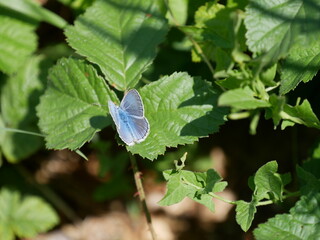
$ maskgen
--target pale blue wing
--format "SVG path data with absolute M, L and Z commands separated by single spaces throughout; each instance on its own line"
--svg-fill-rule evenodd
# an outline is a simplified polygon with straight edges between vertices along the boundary
M 112 117 L 113 120 L 116 125 L 117 128 L 121 127 L 120 126 L 119 108 L 119 107 L 115 105 L 112 101 L 109 100 L 108 103 L 109 112 Z
M 149 133 L 150 129 L 149 123 L 145 117 L 140 117 L 128 116 L 128 123 L 131 130 L 132 136 L 134 140 L 135 143 L 139 143 L 145 140 Z
M 144 109 L 142 100 L 137 90 L 133 89 L 129 91 L 128 91 L 121 102 L 120 107 L 122 110 L 126 111 L 129 115 L 134 116 L 144 117 Z
M 135 140 L 133 135 L 132 132 L 132 128 L 130 122 L 124 120 L 122 116 L 120 119 L 121 119 L 119 123 L 119 127 L 117 127 L 117 129 L 119 136 L 122 140 L 124 142 L 128 145 L 131 146 L 135 144 Z

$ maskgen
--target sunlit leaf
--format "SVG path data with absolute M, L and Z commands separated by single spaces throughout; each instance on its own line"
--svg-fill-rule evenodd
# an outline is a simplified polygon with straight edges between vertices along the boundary
M 71 26 L 66 29 L 67 40 L 72 47 L 80 54 L 86 57 L 90 61 L 99 65 L 100 68 L 109 83 L 118 89 L 123 91 L 134 87 L 140 79 L 142 74 L 152 62 L 155 56 L 157 45 L 162 41 L 167 31 L 167 24 L 157 7 L 157 1 L 135 0 L 123 0 L 119 1 L 111 0 L 97 0 L 92 6 L 88 8 L 84 15 L 79 17 L 75 22 L 75 26 Z
M 199 78 L 193 78 L 185 73 L 175 73 L 169 76 L 165 76 L 156 82 L 147 85 L 139 90 L 143 99 L 145 108 L 145 114 L 150 124 L 150 134 L 144 142 L 126 148 L 131 152 L 151 160 L 156 158 L 159 154 L 163 154 L 167 147 L 176 147 L 179 145 L 190 144 L 198 140 L 199 138 L 207 136 L 218 131 L 220 125 L 224 123 L 224 117 L 227 111 L 226 109 L 217 107 L 218 92 L 212 87 L 210 83 Z
M 236 219 L 237 223 L 241 226 L 242 230 L 246 232 L 250 227 L 254 218 L 254 216 L 256 212 L 257 211 L 255 202 L 247 202 L 240 200 L 241 201 L 237 201 L 236 214 Z
M 37 109 L 40 120 L 39 125 L 42 131 L 46 134 L 46 147 L 54 149 L 61 149 L 68 148 L 74 150 L 80 147 L 86 142 L 92 139 L 95 133 L 111 123 L 111 119 L 107 115 L 108 112 L 107 105 L 108 100 L 118 101 L 114 92 L 110 90 L 102 78 L 98 76 L 96 70 L 91 66 L 80 60 L 70 59 L 61 59 L 49 72 L 49 78 L 48 87 L 45 93 L 41 98 L 41 102 Z

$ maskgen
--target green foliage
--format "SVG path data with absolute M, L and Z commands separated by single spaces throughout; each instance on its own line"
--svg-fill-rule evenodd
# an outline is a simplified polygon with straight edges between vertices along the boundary
M 254 230 L 254 234 L 257 240 L 265 240 L 274 238 L 276 236 L 277 239 L 311 239 L 319 239 L 320 235 L 320 213 L 319 208 L 320 204 L 320 193 L 318 192 L 316 193 L 311 193 L 307 195 L 302 197 L 290 211 L 290 214 L 285 214 L 277 215 L 273 218 L 269 219 L 266 223 L 259 225 L 257 229 Z
M 20 132 L 38 133 L 37 121 L 41 130 L 45 135 L 46 147 L 52 149 L 69 149 L 77 151 L 97 133 L 112 124 L 107 107 L 108 100 L 119 103 L 119 96 L 129 89 L 137 88 L 144 102 L 145 115 L 150 124 L 150 133 L 146 140 L 133 146 L 127 146 L 126 150 L 145 158 L 153 160 L 166 153 L 167 149 L 197 142 L 201 138 L 217 132 L 229 113 L 229 119 L 251 118 L 250 132 L 255 134 L 260 117 L 272 120 L 275 128 L 280 125 L 281 129 L 298 124 L 319 130 L 320 122 L 312 107 L 317 106 L 307 94 L 304 100 L 298 91 L 292 92 L 302 82 L 306 83 L 314 80 L 320 68 L 320 44 L 319 39 L 320 3 L 316 0 L 279 0 L 225 1 L 207 1 L 169 0 L 166 11 L 162 1 L 142 0 L 59 0 L 77 13 L 84 12 L 70 25 L 62 18 L 31 0 L 0 0 L 0 77 L 1 82 L 0 147 L 0 166 L 2 162 L 1 153 L 10 163 L 16 163 L 37 151 L 42 145 L 41 138 L 22 134 Z M 279 174 L 277 161 L 271 161 L 260 167 L 249 184 L 253 192 L 250 201 L 231 201 L 216 195 L 228 186 L 214 169 L 199 172 L 184 169 L 186 154 L 181 159 L 181 164 L 176 163 L 175 169 L 165 170 L 163 174 L 167 184 L 167 192 L 159 204 L 165 206 L 177 203 L 188 197 L 214 211 L 213 197 L 236 206 L 236 221 L 244 231 L 249 231 L 259 206 L 282 202 L 289 196 L 302 196 L 289 213 L 275 216 L 254 230 L 256 239 L 320 239 L 319 224 L 320 181 L 319 170 L 320 149 L 316 148 L 309 161 L 296 169 L 300 186 L 299 192 L 290 193 L 284 188 L 291 180 L 290 174 Z M 30 237 L 55 225 L 58 220 L 52 209 L 35 196 L 22 198 L 18 192 L 3 188 L 0 194 L 0 239 L 10 240 L 19 237 Z M 116 197 L 131 189 L 124 176 L 127 165 L 125 151 L 113 155 L 110 142 L 97 141 L 92 145 L 99 155 L 101 168 L 100 175 L 110 174 L 112 180 L 98 187 L 93 195 L 99 201 Z M 38 47 L 36 30 L 40 20 L 65 30 L 67 44 L 82 56 L 73 56 L 63 44 L 62 53 L 68 52 L 67 58 L 60 58 L 53 67 L 49 60 L 55 60 L 62 55 L 58 47 L 42 46 L 42 41 L 37 52 L 44 55 L 34 55 Z M 158 75 L 157 49 L 166 53 L 168 48 L 182 50 L 190 54 L 190 59 L 182 59 L 187 63 L 183 70 L 172 68 L 167 62 L 159 69 L 174 69 Z M 173 52 L 171 61 L 178 61 L 178 52 Z M 180 33 L 175 35 L 175 30 L 169 31 L 169 27 L 178 29 Z
M 184 166 L 185 156 L 181 158 L 182 166 L 176 165 L 176 169 L 167 170 L 163 172 L 165 180 L 168 181 L 167 186 L 167 192 L 163 198 L 158 204 L 165 206 L 175 204 L 181 201 L 186 197 L 187 197 L 207 207 L 212 211 L 214 211 L 214 204 L 211 197 L 216 195 L 214 193 L 223 191 L 227 185 L 227 182 L 221 181 L 222 179 L 216 171 L 210 168 L 206 173 L 198 172 L 194 172 L 186 170 L 181 170 Z
M 2 188 L 0 192 L 0 238 L 3 240 L 14 240 L 16 236 L 23 238 L 27 238 L 34 237 L 37 233 L 46 231 L 50 229 L 55 226 L 59 222 L 58 217 L 54 210 L 45 202 L 41 198 L 34 196 L 26 196 L 22 197 L 18 191 L 11 190 L 7 188 Z
M 271 161 L 259 168 L 255 175 L 251 184 L 254 189 L 251 202 L 246 202 L 241 200 L 236 202 L 237 205 L 236 210 L 236 218 L 237 222 L 241 227 L 246 232 L 250 227 L 254 218 L 254 214 L 255 214 L 257 210 L 257 206 L 263 205 L 266 203 L 261 200 L 272 200 L 272 202 L 282 201 L 284 197 L 283 193 L 284 185 L 290 182 L 290 177 L 287 175 L 281 175 L 277 173 L 278 165 L 276 161 Z
M 19 69 L 21 65 L 23 65 L 27 59 L 32 53 L 36 49 L 37 43 L 36 44 L 37 38 L 34 32 L 36 26 L 36 22 L 28 22 L 8 16 L 0 14 L 0 53 L 0 70 L 8 74 L 13 73 Z
M 71 26 L 66 29 L 67 42 L 80 54 L 88 58 L 88 60 L 99 65 L 108 82 L 114 87 L 123 91 L 135 87 L 141 77 L 141 75 L 152 62 L 155 56 L 155 48 L 162 40 L 167 31 L 167 25 L 165 21 L 158 10 L 157 1 L 134 0 L 130 1 L 125 0 L 119 1 L 108 1 L 98 0 L 88 9 L 85 14 L 77 19 L 74 26 Z
M 40 128 L 46 134 L 46 144 L 47 148 L 60 149 L 68 148 L 74 150 L 80 147 L 86 142 L 92 139 L 94 134 L 111 123 L 111 118 L 106 116 L 107 110 L 106 104 L 108 100 L 117 101 L 115 93 L 111 91 L 104 81 L 97 73 L 93 66 L 83 61 L 69 58 L 71 59 L 60 59 L 56 65 L 50 69 L 48 86 L 37 109 L 38 115 L 40 119 L 39 124 Z
M 36 125 L 37 121 L 35 114 L 35 107 L 39 101 L 39 97 L 43 92 L 49 62 L 42 56 L 35 57 L 30 57 L 28 62 L 21 66 L 19 72 L 7 78 L 1 92 L 1 109 L 2 119 L 4 127 L 9 128 L 21 129 L 27 131 L 38 132 L 38 129 Z M 0 142 L 3 153 L 9 162 L 16 162 L 29 156 L 42 146 L 42 139 L 37 136 L 28 135 L 15 132 L 5 131 L 2 138 L 6 140 Z
M 193 78 L 185 73 L 175 73 L 170 76 L 165 76 L 157 81 L 147 85 L 141 89 L 140 93 L 144 101 L 145 109 L 145 114 L 150 124 L 150 133 L 147 139 L 142 143 L 126 148 L 133 153 L 136 153 L 151 160 L 156 158 L 160 154 L 165 152 L 166 147 L 177 147 L 177 145 L 190 144 L 196 141 L 201 137 L 204 137 L 211 133 L 218 131 L 220 125 L 224 123 L 224 116 L 226 113 L 226 109 L 219 109 L 217 106 L 218 91 L 213 88 L 210 83 L 199 78 Z

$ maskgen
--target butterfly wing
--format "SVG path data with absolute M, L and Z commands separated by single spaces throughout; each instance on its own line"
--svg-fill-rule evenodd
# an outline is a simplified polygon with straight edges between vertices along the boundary
M 145 140 L 148 135 L 150 130 L 150 126 L 148 120 L 144 117 L 142 117 L 128 116 L 128 120 L 129 128 L 131 129 L 131 133 L 135 143 L 139 143 Z
M 134 116 L 143 117 L 144 115 L 144 109 L 142 100 L 137 90 L 133 89 L 129 91 L 128 91 L 121 102 L 120 107 L 123 110 L 127 112 L 130 116 Z
M 117 128 L 121 127 L 120 126 L 119 108 L 119 107 L 115 105 L 112 101 L 109 100 L 108 103 L 109 112 L 113 120 L 116 125 Z

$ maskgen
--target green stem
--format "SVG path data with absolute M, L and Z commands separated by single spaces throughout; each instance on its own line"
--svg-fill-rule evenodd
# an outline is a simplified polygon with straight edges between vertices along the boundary
M 200 46 L 190 34 L 184 31 L 180 28 L 181 26 L 175 18 L 173 13 L 169 6 L 168 1 L 168 0 L 163 1 L 165 2 L 167 9 L 176 27 L 182 32 L 186 35 L 193 45 L 198 54 L 202 57 L 203 61 L 205 62 L 209 69 L 214 79 L 214 71 L 213 67 L 210 62 L 206 55 L 204 53 L 201 47 Z
M 8 132 L 12 132 L 25 134 L 37 136 L 41 137 L 45 137 L 45 135 L 38 133 L 27 131 L 18 129 L 10 128 L 3 127 L 1 128 L 0 129 L 0 130 L 4 130 Z
M 232 201 L 224 198 L 220 196 L 215 194 L 216 193 L 208 192 L 210 193 L 206 193 L 209 195 L 224 202 L 235 205 L 236 203 L 237 205 L 236 201 Z M 182 179 L 183 183 L 184 183 L 195 188 L 199 190 L 203 190 L 204 189 L 200 187 L 193 184 L 189 182 L 184 179 Z
M 288 193 L 287 195 L 283 196 L 283 200 L 288 198 L 291 197 L 296 197 L 301 195 L 300 191 L 295 191 L 297 192 Z M 262 206 L 269 205 L 274 203 L 274 201 L 270 200 L 266 200 L 268 201 L 264 201 L 257 203 L 256 207 L 257 206 Z
M 151 233 L 152 239 L 152 240 L 156 240 L 156 235 L 152 224 L 152 220 L 151 215 L 148 209 L 148 207 L 146 201 L 145 194 L 141 179 L 141 172 L 139 171 L 135 157 L 130 153 L 129 153 L 131 164 L 133 169 L 135 182 L 138 192 L 140 201 L 142 205 L 146 218 L 150 233 Z

